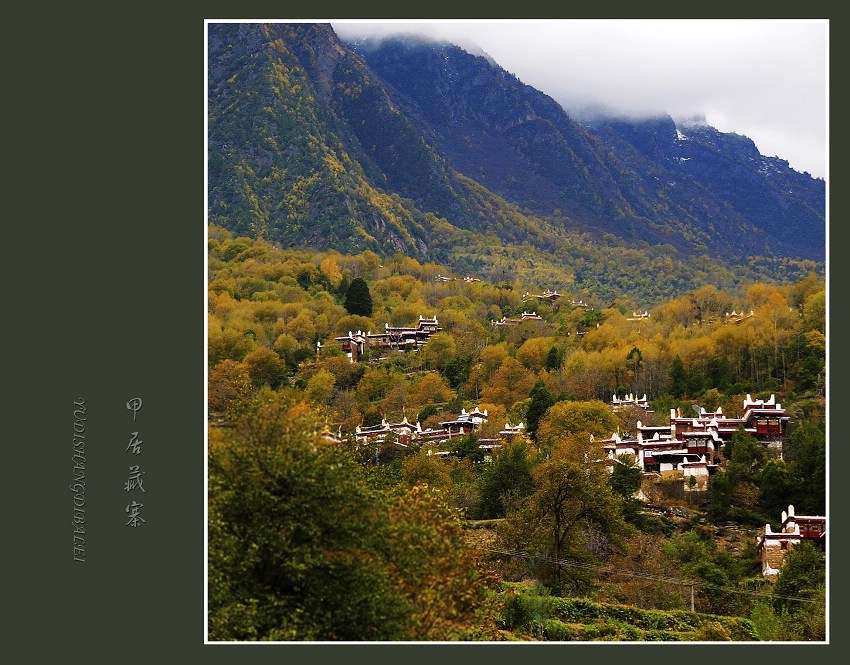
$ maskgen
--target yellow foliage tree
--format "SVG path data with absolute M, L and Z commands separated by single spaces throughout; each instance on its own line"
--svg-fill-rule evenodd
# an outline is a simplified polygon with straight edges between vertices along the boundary
M 514 358 L 506 357 L 487 385 L 483 389 L 482 396 L 485 401 L 490 402 L 504 406 L 508 409 L 517 402 L 527 398 L 535 381 L 535 375 Z
M 412 401 L 415 406 L 422 406 L 429 403 L 442 403 L 451 400 L 453 396 L 453 392 L 446 379 L 436 372 L 432 372 L 425 375 L 413 385 L 411 392 Z
M 231 404 L 245 399 L 251 394 L 252 388 L 251 377 L 246 364 L 229 359 L 225 359 L 210 369 L 208 377 L 208 391 L 209 407 L 211 411 L 225 411 Z
M 336 380 L 333 374 L 325 369 L 320 369 L 308 380 L 305 392 L 307 396 L 312 402 L 319 403 L 327 403 L 333 395 Z
M 534 372 L 538 372 L 543 369 L 546 365 L 547 356 L 553 345 L 554 341 L 554 337 L 536 337 L 527 340 L 516 352 L 516 359 L 522 363 L 527 368 Z
M 503 342 L 501 343 L 485 347 L 482 351 L 480 355 L 483 373 L 483 380 L 489 380 L 509 355 L 507 345 Z
M 610 406 L 598 400 L 580 402 L 566 401 L 559 402 L 549 408 L 538 427 L 537 438 L 539 442 L 554 445 L 572 435 L 583 435 L 587 440 L 591 434 L 597 438 L 608 438 L 617 429 L 618 421 Z
M 411 638 L 415 640 L 446 641 L 451 640 L 492 639 L 498 635 L 494 625 L 495 608 L 489 600 L 490 590 L 495 587 L 496 577 L 488 568 L 481 551 L 466 544 L 460 511 L 449 507 L 444 492 L 427 485 L 418 485 L 396 499 L 390 509 L 390 525 L 392 549 L 387 574 L 398 582 L 402 591 L 415 608 Z

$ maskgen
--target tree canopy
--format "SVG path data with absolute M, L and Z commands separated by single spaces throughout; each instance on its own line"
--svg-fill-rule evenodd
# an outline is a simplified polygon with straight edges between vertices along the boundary
M 373 307 L 373 303 L 368 284 L 363 278 L 357 277 L 352 280 L 345 295 L 344 305 L 347 312 L 353 315 L 368 317 L 372 315 Z
M 607 472 L 598 466 L 581 463 L 565 457 L 557 456 L 535 467 L 533 474 L 533 492 L 521 509 L 508 516 L 500 531 L 502 542 L 513 551 L 525 552 L 538 558 L 539 574 L 556 593 L 567 591 L 578 593 L 588 589 L 595 577 L 585 565 L 597 562 L 608 553 L 624 545 L 629 529 L 622 517 L 620 501 L 607 482 Z
M 393 499 L 371 484 L 348 449 L 330 446 L 318 436 L 315 411 L 295 394 L 263 392 L 246 406 L 231 433 L 210 449 L 209 582 L 210 640 L 348 640 L 457 639 L 477 630 L 488 632 L 487 607 L 480 602 L 492 582 L 484 563 L 469 566 L 476 556 L 464 543 L 457 513 L 448 506 L 437 488 L 416 484 L 404 495 Z
M 697 609 L 757 618 L 760 636 L 818 635 L 819 611 L 795 614 L 748 594 L 765 588 L 751 541 L 727 551 L 716 527 L 729 519 L 759 529 L 792 503 L 800 514 L 825 513 L 825 304 L 823 280 L 813 274 L 795 285 L 749 283 L 730 289 L 699 289 L 653 307 L 651 317 L 628 321 L 628 312 L 642 305 L 627 298 L 605 300 L 589 286 L 593 271 L 576 256 L 576 270 L 589 281 L 557 283 L 558 275 L 531 269 L 525 256 L 505 248 L 498 281 L 436 280 L 448 267 L 407 257 L 281 249 L 210 226 L 209 301 L 209 625 L 211 639 L 361 640 L 478 639 L 501 627 L 500 603 L 528 580 L 544 583 L 545 590 L 665 610 L 688 605 L 680 589 L 637 578 L 616 579 L 612 569 L 693 578 L 706 583 L 696 594 Z M 721 467 L 709 477 L 709 492 L 667 477 L 656 482 L 624 458 L 612 464 L 598 440 L 635 434 L 637 424 L 664 425 L 671 408 L 691 415 L 698 406 L 736 416 L 746 393 L 759 397 L 774 393 L 792 419 L 782 453 L 740 431 L 726 446 Z M 438 317 L 442 330 L 421 347 L 374 348 L 352 363 L 334 336 L 392 325 L 415 326 L 419 316 Z M 354 430 L 406 418 L 426 431 L 477 407 L 490 413 L 475 435 L 421 445 L 395 432 L 364 445 Z M 521 294 L 549 286 L 592 301 L 584 308 L 564 300 L 534 304 L 542 319 L 495 326 L 528 310 Z M 632 498 L 641 481 L 650 501 L 692 513 L 688 520 L 648 512 Z M 370 295 L 372 309 L 351 313 L 345 301 L 359 278 Z M 611 394 L 646 393 L 653 409 L 610 407 Z M 530 436 L 502 434 L 502 427 L 523 421 Z M 753 314 L 734 319 L 723 316 L 727 305 Z M 470 257 L 469 271 L 484 275 L 488 269 Z M 549 623 L 543 637 L 571 633 Z M 803 607 L 823 607 L 818 590 Z M 489 567 L 495 567 L 503 581 L 494 588 Z M 730 636 L 706 624 L 704 635 Z

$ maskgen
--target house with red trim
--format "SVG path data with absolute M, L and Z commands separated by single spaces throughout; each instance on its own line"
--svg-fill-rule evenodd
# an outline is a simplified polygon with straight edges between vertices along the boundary
M 743 415 L 739 418 L 725 417 L 720 407 L 710 413 L 700 406 L 698 417 L 682 417 L 680 410 L 671 408 L 670 423 L 672 436 L 682 438 L 711 436 L 711 432 L 715 432 L 720 439 L 724 441 L 731 437 L 742 426 L 746 433 L 760 440 L 767 441 L 780 441 L 785 438 L 789 419 L 781 405 L 777 403 L 774 394 L 767 400 L 754 400 L 748 393 L 743 403 Z
M 457 418 L 439 423 L 439 427 L 424 429 L 419 421 L 412 425 L 405 415 L 400 422 L 390 423 L 384 417 L 379 425 L 367 426 L 358 425 L 355 429 L 355 441 L 359 444 L 383 444 L 390 438 L 395 445 L 406 448 L 413 444 L 425 445 L 429 444 L 442 443 L 456 437 L 471 433 L 478 430 L 482 424 L 487 422 L 488 410 L 481 411 L 477 405 L 472 411 L 468 412 L 463 408 Z M 395 436 L 389 437 L 392 432 Z
M 796 515 L 794 505 L 789 505 L 788 510 L 781 513 L 782 523 L 779 531 L 774 532 L 769 524 L 765 524 L 765 528 L 756 538 L 759 556 L 762 564 L 762 575 L 767 578 L 775 578 L 780 572 L 784 558 L 788 551 L 805 540 L 812 542 L 822 549 L 826 549 L 826 516 L 818 516 Z
M 563 294 L 557 292 L 557 290 L 551 291 L 548 288 L 540 294 L 533 294 L 526 292 L 523 296 L 522 301 L 525 302 L 535 299 L 552 303 L 556 302 Z
M 499 326 L 514 326 L 526 321 L 543 321 L 544 319 L 535 312 L 530 312 L 524 311 L 519 318 L 512 318 L 504 317 L 498 321 L 492 321 L 492 325 Z
M 416 327 L 392 326 L 385 322 L 385 332 L 372 334 L 371 330 L 364 334 L 360 329 L 355 333 L 349 331 L 347 336 L 341 336 L 335 338 L 341 345 L 350 362 L 357 362 L 371 348 L 400 351 L 420 348 L 426 345 L 433 334 L 442 330 L 436 317 L 426 318 L 420 315 Z M 317 354 L 321 347 L 317 345 Z

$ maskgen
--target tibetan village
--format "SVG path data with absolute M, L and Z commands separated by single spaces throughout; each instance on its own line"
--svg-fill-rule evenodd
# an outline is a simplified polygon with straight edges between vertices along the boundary
M 412 33 L 394 34 L 392 23 L 206 21 L 206 545 L 206 641 L 210 643 L 738 643 L 829 644 L 829 545 L 827 201 L 823 137 L 829 20 L 756 21 L 734 31 L 720 21 L 698 25 L 632 25 L 625 40 L 606 23 L 463 23 L 463 45 L 453 43 L 449 25 L 404 24 Z M 707 99 L 729 130 L 717 129 L 702 107 Z M 155 511 L 136 535 L 156 529 Z M 638 89 L 649 101 L 619 101 Z M 800 108 L 821 110 L 803 121 Z
M 740 641 L 821 634 L 793 623 L 805 609 L 790 613 L 771 595 L 810 598 L 812 592 L 786 589 L 800 565 L 819 567 L 827 552 L 827 515 L 825 507 L 822 368 L 801 350 L 816 352 L 820 332 L 806 323 L 819 283 L 807 283 L 800 308 L 778 303 L 781 291 L 752 291 L 752 305 L 710 290 L 654 307 L 607 307 L 592 295 L 570 296 L 557 289 L 503 289 L 471 275 L 455 278 L 446 271 L 426 280 L 380 265 L 358 295 L 365 303 L 322 309 L 215 297 L 222 321 L 239 307 L 255 311 L 253 324 L 211 336 L 210 411 L 211 442 L 228 441 L 240 431 L 263 432 L 267 418 L 280 419 L 279 432 L 306 427 L 313 444 L 304 453 L 354 465 L 347 492 L 361 492 L 372 483 L 388 496 L 405 496 L 404 522 L 371 524 L 372 531 L 422 529 L 432 539 L 453 523 L 456 575 L 497 575 L 501 586 L 481 586 L 495 600 L 477 599 L 492 614 L 466 620 L 520 639 L 541 639 L 540 629 L 505 617 L 534 602 L 535 588 L 547 588 L 561 604 L 577 602 L 598 621 L 629 605 L 635 623 L 628 627 L 602 620 L 611 635 L 704 640 L 716 634 Z M 542 625 L 544 641 L 570 630 L 577 638 L 592 639 L 595 623 L 560 621 Z M 683 630 L 644 628 L 648 611 L 671 617 L 687 611 L 696 623 Z M 240 457 L 216 462 L 230 467 L 250 459 Z M 481 563 L 467 570 L 472 551 Z M 309 426 L 286 414 L 298 412 Z M 796 380 L 804 397 L 789 388 Z M 333 509 L 346 515 L 344 502 Z

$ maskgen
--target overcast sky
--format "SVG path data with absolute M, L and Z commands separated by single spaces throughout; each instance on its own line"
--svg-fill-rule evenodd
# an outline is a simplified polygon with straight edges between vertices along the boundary
M 751 137 L 763 155 L 785 158 L 797 171 L 807 171 L 818 178 L 827 176 L 828 23 L 824 21 L 746 20 L 550 20 L 438 22 L 331 22 L 341 39 L 412 32 L 450 41 L 467 48 L 477 45 L 520 80 L 550 95 L 568 111 L 596 107 L 622 115 L 648 115 L 666 113 L 674 117 L 704 115 L 709 124 L 724 132 L 733 132 Z

